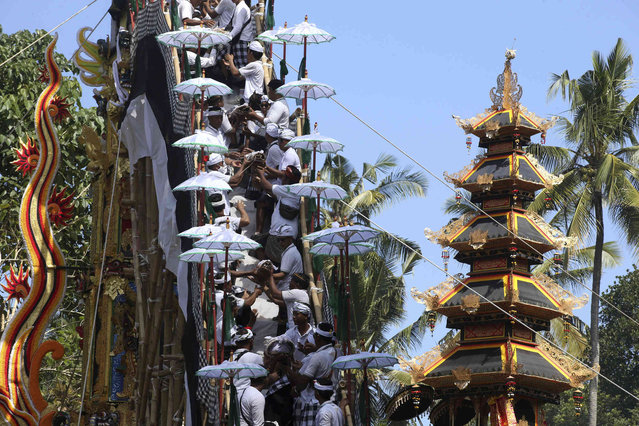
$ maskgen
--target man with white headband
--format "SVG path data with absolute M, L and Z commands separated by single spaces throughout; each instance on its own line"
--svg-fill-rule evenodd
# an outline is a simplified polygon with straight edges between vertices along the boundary
M 274 177 L 278 179 L 278 183 L 283 183 L 283 181 L 287 167 L 292 166 L 301 171 L 301 165 L 299 157 L 294 148 L 286 146 L 295 136 L 294 132 L 287 128 L 280 131 L 278 146 L 283 153 L 277 168 L 266 167 L 267 173 L 269 177 Z
M 283 153 L 279 148 L 277 143 L 279 135 L 279 128 L 274 123 L 270 123 L 265 126 L 266 154 L 266 159 L 265 163 L 267 167 L 277 167 Z M 275 204 L 275 200 L 263 190 L 261 197 L 255 202 L 256 210 L 256 234 L 257 238 L 262 236 L 264 229 L 264 223 L 267 215 L 272 215 L 273 209 Z M 270 183 L 272 184 L 278 182 L 274 178 Z
M 320 405 L 314 424 L 314 426 L 343 426 L 345 423 L 344 416 L 340 408 L 330 400 L 334 392 L 333 386 L 331 380 L 321 379 L 314 381 L 315 396 Z
M 301 362 L 315 346 L 315 342 L 313 336 L 315 332 L 315 328 L 310 323 L 311 313 L 311 309 L 309 305 L 299 302 L 294 302 L 292 308 L 293 321 L 295 325 L 294 327 L 290 328 L 282 335 L 280 337 L 291 341 L 295 346 L 294 359 Z
M 332 369 L 332 364 L 339 354 L 333 346 L 333 328 L 329 323 L 323 322 L 318 324 L 315 330 L 314 337 L 318 349 L 308 355 L 298 373 L 293 372 L 289 375 L 289 379 L 294 383 L 300 394 L 295 403 L 294 408 L 295 424 L 305 426 L 313 426 L 319 409 L 319 402 L 315 397 L 315 389 L 313 385 L 313 380 L 324 379 L 332 380 L 333 385 L 336 385 L 337 379 Z
M 232 343 L 235 348 L 231 361 L 235 361 L 245 363 L 252 363 L 264 366 L 263 357 L 252 351 L 254 342 L 254 335 L 251 329 L 239 327 L 232 339 Z M 234 383 L 238 392 L 250 385 L 250 378 L 236 378 Z
M 225 55 L 224 63 L 233 76 L 245 80 L 244 90 L 242 96 L 247 103 L 253 93 L 264 94 L 264 72 L 261 60 L 264 52 L 264 48 L 257 40 L 253 40 L 248 45 L 248 50 L 246 64 L 238 69 L 236 66 L 233 55 L 229 54 Z
M 205 117 L 207 118 L 205 122 L 207 123 L 205 131 L 213 135 L 221 145 L 228 147 L 230 146 L 230 141 L 225 132 L 224 125 L 225 111 L 218 106 L 210 106 L 204 113 Z

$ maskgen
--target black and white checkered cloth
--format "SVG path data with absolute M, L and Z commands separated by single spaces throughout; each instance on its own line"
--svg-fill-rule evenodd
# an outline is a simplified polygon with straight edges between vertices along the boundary
M 138 41 L 148 36 L 154 36 L 170 31 L 170 29 L 167 23 L 161 8 L 161 2 L 148 2 L 146 6 L 138 12 L 136 19 L 136 23 L 132 39 L 131 50 L 131 56 L 135 57 Z M 190 133 L 190 104 L 182 103 L 179 102 L 177 93 L 171 90 L 169 96 L 174 132 L 186 135 Z M 167 87 L 172 88 L 177 84 L 176 74 L 172 54 L 172 49 L 164 45 L 159 44 L 166 67 L 166 73 Z
M 248 63 L 248 47 L 249 41 L 242 41 L 240 40 L 232 45 L 231 46 L 231 52 L 234 57 L 234 62 L 236 67 L 239 68 L 246 66 Z
M 315 402 L 305 403 L 301 401 L 301 398 L 296 398 L 294 405 L 294 426 L 313 426 L 319 410 L 319 403 Z
M 281 389 L 291 384 L 287 376 L 283 376 L 272 384 L 267 391 L 265 396 L 268 396 L 275 393 Z
M 330 305 L 330 290 L 326 287 L 334 285 L 331 280 L 331 282 L 327 281 L 326 277 L 322 271 L 320 280 L 324 283 L 324 288 L 322 304 L 322 313 L 323 321 L 327 322 L 332 323 L 334 314 Z

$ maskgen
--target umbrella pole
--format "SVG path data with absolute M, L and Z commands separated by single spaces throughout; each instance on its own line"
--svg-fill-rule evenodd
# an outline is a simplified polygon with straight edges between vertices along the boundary
M 302 76 L 303 78 L 307 76 L 308 74 L 306 70 L 308 69 L 307 52 L 307 37 L 304 37 L 304 45 L 303 54 L 305 66 L 305 75 Z M 303 103 L 303 107 L 305 115 L 305 119 L 308 120 L 307 111 L 307 91 L 305 91 L 305 93 Z
M 204 95 L 205 89 L 202 89 L 201 92 L 201 100 L 200 98 L 201 105 L 201 109 L 200 126 L 203 131 L 205 129 L 204 116 Z
M 316 145 L 314 142 L 313 147 L 313 169 L 312 167 L 313 173 L 313 177 L 315 177 L 317 176 L 316 167 Z
M 366 362 L 363 365 L 363 375 L 364 373 L 363 383 L 365 396 L 366 418 L 366 424 L 369 425 L 371 424 L 370 407 L 370 397 L 368 385 L 367 366 Z
M 217 320 L 217 308 L 215 302 L 215 293 L 214 276 L 214 272 L 213 257 L 211 257 L 209 262 L 210 276 L 211 285 L 209 294 L 213 294 L 213 326 L 214 333 L 213 340 L 213 348 L 214 364 L 217 364 L 217 326 L 216 328 Z M 207 332 L 207 348 L 210 347 L 209 338 Z M 207 349 L 207 363 L 210 359 L 208 352 L 209 350 Z
M 340 299 L 343 295 L 342 293 L 344 290 L 345 283 L 344 268 L 344 264 L 343 249 L 341 248 L 339 249 L 340 253 L 340 284 L 338 288 L 338 296 Z M 343 317 L 338 317 L 339 324 L 337 324 L 341 327 L 344 321 Z M 346 353 L 346 347 L 344 343 L 343 344 L 343 352 Z M 338 312 L 341 316 L 341 312 L 338 311 Z
M 205 194 L 205 189 L 201 189 L 200 192 L 200 201 L 198 219 L 198 226 L 202 226 L 204 221 L 203 216 L 204 218 L 204 214 Z
M 352 354 L 351 343 L 351 324 L 350 320 L 351 314 L 350 286 L 349 279 L 349 262 L 348 239 L 347 237 L 345 240 L 344 254 L 345 260 L 345 286 L 346 298 L 347 312 L 346 318 L 347 340 L 347 353 L 348 355 Z M 347 393 L 352 407 L 354 402 L 352 388 L 352 374 L 350 370 L 347 370 Z
M 319 231 L 320 227 L 320 193 L 318 190 L 317 197 L 316 215 L 317 217 L 317 225 L 316 227 Z
M 333 279 L 333 295 L 337 298 L 339 297 L 338 290 L 338 256 L 334 256 Z M 337 317 L 335 313 L 333 313 L 333 324 L 334 330 L 337 330 Z
M 286 65 L 286 42 L 283 42 L 283 60 Z M 281 75 L 280 75 L 282 82 L 285 83 L 285 75 L 283 74 Z

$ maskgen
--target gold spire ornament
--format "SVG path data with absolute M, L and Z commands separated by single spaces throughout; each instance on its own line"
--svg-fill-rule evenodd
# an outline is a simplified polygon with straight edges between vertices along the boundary
M 519 105 L 519 101 L 522 97 L 523 91 L 522 87 L 518 83 L 518 79 L 517 74 L 512 72 L 511 67 L 511 60 L 516 57 L 516 51 L 510 49 L 505 52 L 506 59 L 503 73 L 497 76 L 497 88 L 493 87 L 490 92 L 490 97 L 493 103 L 492 109 L 498 111 L 508 109 L 516 109 Z

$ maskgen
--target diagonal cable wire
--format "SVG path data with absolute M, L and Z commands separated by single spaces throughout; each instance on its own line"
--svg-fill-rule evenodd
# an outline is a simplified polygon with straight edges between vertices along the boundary
M 546 260 L 551 260 L 551 258 L 546 256 L 526 241 L 522 239 L 501 223 L 495 219 L 476 204 L 471 201 L 467 196 L 442 179 L 399 146 L 394 143 L 343 104 L 333 97 L 329 98 L 347 112 L 410 160 L 427 173 L 452 191 L 461 196 L 464 201 L 470 206 L 481 213 L 485 215 L 492 221 L 505 230 L 511 235 Z M 605 302 L 611 307 L 639 327 L 639 321 L 638 321 L 623 311 L 599 293 L 594 291 L 562 266 L 558 266 L 558 268 L 593 295 Z M 273 53 L 277 58 L 282 59 L 279 55 Z M 296 71 L 294 67 L 287 63 L 287 65 Z
M 342 203 L 365 219 L 371 224 L 397 241 L 405 247 L 430 264 L 444 273 L 449 277 L 469 290 L 509 317 L 512 320 L 518 323 L 566 355 L 604 379 L 639 402 L 639 397 L 635 395 L 618 384 L 592 367 L 586 364 L 553 342 L 542 335 L 536 332 L 526 324 L 481 294 L 458 278 L 442 268 L 432 260 L 415 250 L 399 238 L 365 215 L 342 200 L 338 200 Z
M 85 10 L 93 4 L 99 0 L 93 0 L 66 19 L 47 32 L 37 39 L 22 49 L 20 50 L 0 64 L 0 68 L 18 56 L 38 42 L 45 37 L 50 34 L 57 29 Z

